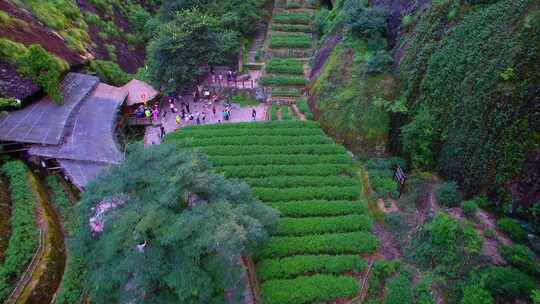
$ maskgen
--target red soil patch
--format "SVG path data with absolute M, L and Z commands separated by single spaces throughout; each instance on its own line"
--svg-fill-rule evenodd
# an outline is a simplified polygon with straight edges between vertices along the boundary
M 17 71 L 16 67 L 10 64 L 6 63 L 0 62 L 0 95 L 5 96 L 13 97 L 21 100 L 25 100 L 30 97 L 38 95 L 41 89 L 36 85 L 29 79 L 22 77 Z
M 51 30 L 45 26 L 30 13 L 15 6 L 6 1 L 0 1 L 0 10 L 5 12 L 9 15 L 23 20 L 27 22 L 29 26 L 24 28 L 11 26 L 7 27 L 2 27 L 0 30 L 0 36 L 23 44 L 27 46 L 34 44 L 39 44 L 48 51 L 67 61 L 71 65 L 79 65 L 83 62 L 83 58 L 76 52 L 67 47 L 62 37 L 57 33 Z

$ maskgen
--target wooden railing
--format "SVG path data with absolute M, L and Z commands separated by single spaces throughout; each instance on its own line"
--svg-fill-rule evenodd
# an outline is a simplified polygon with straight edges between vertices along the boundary
M 45 242 L 44 237 L 45 237 L 43 232 L 40 228 L 39 233 L 39 240 L 38 247 L 31 261 L 21 276 L 15 287 L 9 296 L 3 304 L 15 304 L 20 296 L 22 292 L 27 285 L 30 281 L 35 270 L 41 260 L 43 256 L 43 245 Z

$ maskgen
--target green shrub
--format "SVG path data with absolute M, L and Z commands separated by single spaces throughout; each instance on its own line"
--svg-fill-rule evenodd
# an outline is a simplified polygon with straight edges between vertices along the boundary
M 340 151 L 344 151 L 344 147 L 336 144 L 299 144 L 295 145 L 282 146 L 266 145 L 255 145 L 251 146 L 225 145 L 221 146 L 217 145 L 207 146 L 197 148 L 197 150 L 210 155 L 231 155 L 235 155 L 242 153 L 245 155 L 251 155 L 265 153 L 269 153 L 276 154 L 280 153 L 287 154 L 307 154 L 312 153 L 321 155 L 338 153 Z
M 243 146 L 254 145 L 269 145 L 278 146 L 292 144 L 328 144 L 332 143 L 332 140 L 326 136 L 322 135 L 300 136 L 266 136 L 254 136 L 253 137 L 239 136 L 234 138 L 226 137 L 202 138 L 191 138 L 176 141 L 176 145 L 179 147 L 202 147 L 212 145 L 239 145 Z
M 106 49 L 110 60 L 116 62 L 117 60 L 116 50 L 116 46 L 112 44 L 105 44 Z
M 56 175 L 49 175 L 46 179 L 46 183 L 48 187 L 52 190 L 52 199 L 57 209 L 64 224 L 66 231 L 70 234 L 72 234 L 77 224 L 75 220 L 75 215 L 70 201 L 65 190 L 60 183 Z
M 264 122 L 251 123 L 253 122 L 248 122 L 229 124 L 212 124 L 192 126 L 188 126 L 182 129 L 183 131 L 190 130 L 199 130 L 222 129 L 251 129 L 255 130 L 262 129 L 291 129 L 289 128 L 304 129 L 309 128 L 316 129 L 320 129 L 320 125 L 318 122 L 308 121 L 298 121 L 282 122 L 262 121 Z
M 291 120 L 291 114 L 290 107 L 288 106 L 281 106 L 280 108 L 281 112 L 282 120 L 286 121 Z
M 25 164 L 20 161 L 11 161 L 4 164 L 1 168 L 2 173 L 8 177 L 12 203 L 12 209 L 10 221 L 10 227 L 11 231 L 8 246 L 4 254 L 4 259 L 3 263 L 0 267 L 0 300 L 5 300 L 11 290 L 10 283 L 15 278 L 21 275 L 32 258 L 38 245 L 38 230 L 34 212 L 35 204 L 35 200 L 28 178 L 28 169 Z
M 385 287 L 385 295 L 384 304 L 413 304 L 413 293 L 411 288 L 411 284 L 409 279 L 406 275 L 400 274 L 395 277 L 390 279 L 387 283 Z
M 12 41 L 4 38 L 0 38 L 0 58 L 12 64 L 17 64 L 21 58 L 23 58 L 27 54 L 28 50 L 23 44 Z
M 276 104 L 272 104 L 270 111 L 271 117 L 270 117 L 272 121 L 277 121 L 279 119 L 278 114 L 279 106 Z
M 283 217 L 297 217 L 332 216 L 355 214 L 365 214 L 367 208 L 365 204 L 360 202 L 340 201 L 333 201 L 311 200 L 309 201 L 276 202 L 267 203 L 268 206 L 278 210 Z
M 271 176 L 273 177 L 257 178 L 248 178 L 243 180 L 252 187 L 280 188 L 285 189 L 285 188 L 306 187 L 314 187 L 322 185 L 329 187 L 332 186 L 359 186 L 356 180 L 347 176 L 330 176 L 326 177 L 310 176 Z
M 340 200 L 353 200 L 359 197 L 360 191 L 358 186 L 341 187 L 323 186 L 322 185 L 318 187 L 313 187 L 281 188 L 264 188 L 252 187 L 253 193 L 261 200 L 265 202 L 286 201 L 311 200 L 333 200 L 331 199 Z
M 313 120 L 313 115 L 305 98 L 301 98 L 297 103 L 298 109 L 299 109 L 301 113 L 303 113 L 307 120 Z
M 369 280 L 369 286 L 367 298 L 374 297 L 378 298 L 381 290 L 387 278 L 395 273 L 398 269 L 400 265 L 399 260 L 394 260 L 390 261 L 384 260 L 377 260 L 373 265 L 372 270 L 372 274 Z
M 398 194 L 398 187 L 397 183 L 391 178 L 389 177 L 373 177 L 375 178 L 370 178 L 370 184 L 376 193 L 378 198 L 386 198 L 391 196 L 392 197 L 397 198 Z
M 494 302 L 493 298 L 490 293 L 479 285 L 474 285 L 470 286 L 466 286 L 463 291 L 463 297 L 460 304 L 493 304 Z
M 459 191 L 455 182 L 448 182 L 443 184 L 438 188 L 436 193 L 437 199 L 441 204 L 447 207 L 457 207 L 461 200 L 461 195 Z
M 306 84 L 306 81 L 304 77 L 300 76 L 262 76 L 259 80 L 259 84 L 263 86 L 270 86 L 274 85 L 279 86 L 286 86 L 290 85 L 295 86 L 302 86 Z
M 539 271 L 539 267 L 536 261 L 536 256 L 533 251 L 526 246 L 517 244 L 515 245 L 501 247 L 501 252 L 503 256 L 510 264 L 523 271 L 531 275 L 536 275 Z
M 274 14 L 272 18 L 272 21 L 276 23 L 287 24 L 306 24 L 304 25 L 310 24 L 311 20 L 311 16 L 307 13 L 301 12 L 282 12 L 280 13 Z
M 526 232 L 521 226 L 517 220 L 509 218 L 502 218 L 498 220 L 497 221 L 497 225 L 501 230 L 505 232 L 514 240 L 519 242 L 523 242 L 527 240 L 527 234 Z
M 323 255 L 301 255 L 299 256 L 271 259 L 263 260 L 257 264 L 257 274 L 260 281 L 264 281 L 278 279 L 287 279 L 303 275 L 314 273 L 332 274 L 337 275 L 348 272 L 362 272 L 368 264 L 355 255 L 339 255 L 335 256 Z
M 386 72 L 390 69 L 393 63 L 393 58 L 386 50 L 381 50 L 376 52 L 371 56 L 369 58 L 365 65 L 365 72 L 368 74 L 376 74 Z
M 463 211 L 466 216 L 471 217 L 475 215 L 478 209 L 478 206 L 475 200 L 469 200 L 462 203 L 462 207 Z
M 68 67 L 67 63 L 56 57 L 50 54 L 39 45 L 35 44 L 29 47 L 27 53 L 19 60 L 19 71 L 30 78 L 35 82 L 57 103 L 61 103 L 62 101 L 60 83 L 62 75 L 67 69 Z
M 325 33 L 325 26 L 327 22 L 328 17 L 330 13 L 331 12 L 327 9 L 323 8 L 316 13 L 314 22 L 313 26 L 314 32 L 315 33 L 320 37 L 324 35 Z
M 324 163 L 329 164 L 350 164 L 351 160 L 350 156 L 342 154 L 328 155 L 291 155 L 261 154 L 263 155 L 233 156 L 210 156 L 211 162 L 218 167 L 220 166 L 241 165 L 268 165 L 305 164 L 320 164 Z
M 259 102 L 253 97 L 247 94 L 237 94 L 232 97 L 232 102 L 239 104 L 242 107 L 250 107 L 259 105 Z
M 345 276 L 315 275 L 314 276 L 302 277 L 290 280 L 272 280 L 264 282 L 261 286 L 261 295 L 265 304 L 295 304 L 318 303 L 324 302 L 338 298 L 352 297 L 356 295 L 358 291 L 358 283 L 354 278 Z
M 293 218 L 283 218 L 279 221 L 276 235 L 285 236 L 301 236 L 317 234 L 334 233 L 341 233 L 359 231 L 367 231 L 371 230 L 371 218 L 366 215 L 343 215 L 345 216 L 327 217 Z
M 19 109 L 21 107 L 21 103 L 20 100 L 13 98 L 4 98 L 0 97 L 0 112 L 4 111 L 13 110 Z
M 8 14 L 3 11 L 0 11 L 0 27 L 3 26 L 9 26 L 9 25 L 11 22 L 11 18 Z
M 337 165 L 329 164 L 315 164 L 311 165 L 271 165 L 227 166 L 219 167 L 217 171 L 224 173 L 224 175 L 230 178 L 264 177 L 281 175 L 288 176 L 296 176 L 300 175 L 311 176 L 330 176 L 342 174 L 353 174 L 352 168 L 348 165 L 336 164 Z
M 227 137 L 250 136 L 301 136 L 324 135 L 321 129 L 315 128 L 296 128 L 232 128 L 210 129 L 193 129 L 185 128 L 180 132 L 171 134 L 168 138 L 172 139 L 195 138 L 200 139 L 204 138 Z
M 276 88 L 272 89 L 272 96 L 291 97 L 299 97 L 301 94 L 300 89 L 292 88 Z
M 292 32 L 300 32 L 309 33 L 312 31 L 311 26 L 307 25 L 297 24 L 282 24 L 276 23 L 271 25 L 271 29 L 275 31 Z
M 293 58 L 271 58 L 267 63 L 265 68 L 267 73 L 280 73 L 293 74 L 297 74 L 304 75 L 304 63 L 300 60 Z
M 85 271 L 86 271 L 84 261 L 82 257 L 73 256 L 72 254 L 68 253 L 63 277 L 57 292 L 56 297 L 55 303 L 62 304 L 70 304 L 79 302 L 83 294 L 83 286 Z
M 267 244 L 262 251 L 260 256 L 261 258 L 278 257 L 283 257 L 298 254 L 357 254 L 372 253 L 378 248 L 378 240 L 372 233 L 360 232 L 315 235 L 297 237 L 283 236 L 270 238 Z
M 116 86 L 122 86 L 129 82 L 129 81 L 133 79 L 133 75 L 127 73 L 122 70 L 116 63 L 111 61 L 94 60 L 91 61 L 89 66 L 91 71 L 97 74 L 103 82 Z
M 387 20 L 390 14 L 387 8 L 382 6 L 370 7 L 365 7 L 364 5 L 357 3 L 358 4 L 352 5 L 345 9 L 346 16 L 345 18 L 345 22 L 349 31 L 355 36 L 368 39 L 368 43 L 372 49 L 377 50 L 384 49 L 386 45 L 384 38 L 388 30 Z
M 434 276 L 430 273 L 425 273 L 422 277 L 416 284 L 413 290 L 414 298 L 414 303 L 423 304 L 437 304 L 433 297 L 432 286 L 434 282 Z
M 293 35 L 275 34 L 271 36 L 269 47 L 274 48 L 310 48 L 312 45 L 312 41 L 310 36 L 302 35 Z
M 532 290 L 534 290 L 536 285 L 535 280 L 529 276 L 513 268 L 505 267 L 491 266 L 481 273 L 481 283 L 495 298 L 514 299 L 520 298 L 521 299 L 527 299 L 530 295 Z

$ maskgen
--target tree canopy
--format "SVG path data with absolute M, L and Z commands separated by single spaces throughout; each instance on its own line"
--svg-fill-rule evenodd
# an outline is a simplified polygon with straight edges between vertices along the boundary
M 99 303 L 217 303 L 224 302 L 225 290 L 236 298 L 243 294 L 239 256 L 252 254 L 262 245 L 276 226 L 277 212 L 254 199 L 248 186 L 240 182 L 227 180 L 222 176 L 210 172 L 210 164 L 203 155 L 180 152 L 170 143 L 145 149 L 141 146 L 135 146 L 126 160 L 119 166 L 112 168 L 89 185 L 78 206 L 78 212 L 83 220 L 71 245 L 76 254 L 84 256 L 87 267 L 86 284 L 92 288 L 87 291 L 94 302 Z
M 166 23 L 161 26 L 157 36 L 150 42 L 148 49 L 148 62 L 150 77 L 156 86 L 168 91 L 173 91 L 199 76 L 200 68 L 208 64 L 223 62 L 224 58 L 230 58 L 237 52 L 239 45 L 237 33 L 229 31 L 223 31 L 220 27 L 219 21 L 214 17 L 195 8 L 178 12 L 172 21 Z

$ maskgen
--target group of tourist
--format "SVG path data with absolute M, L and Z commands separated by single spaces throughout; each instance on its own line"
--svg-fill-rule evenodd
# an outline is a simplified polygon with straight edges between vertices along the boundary
M 159 115 L 159 108 L 157 103 L 156 103 L 152 106 L 148 106 L 147 102 L 144 102 L 146 103 L 140 105 L 135 112 L 135 116 L 138 118 L 146 118 L 149 120 L 155 121 L 158 119 Z

